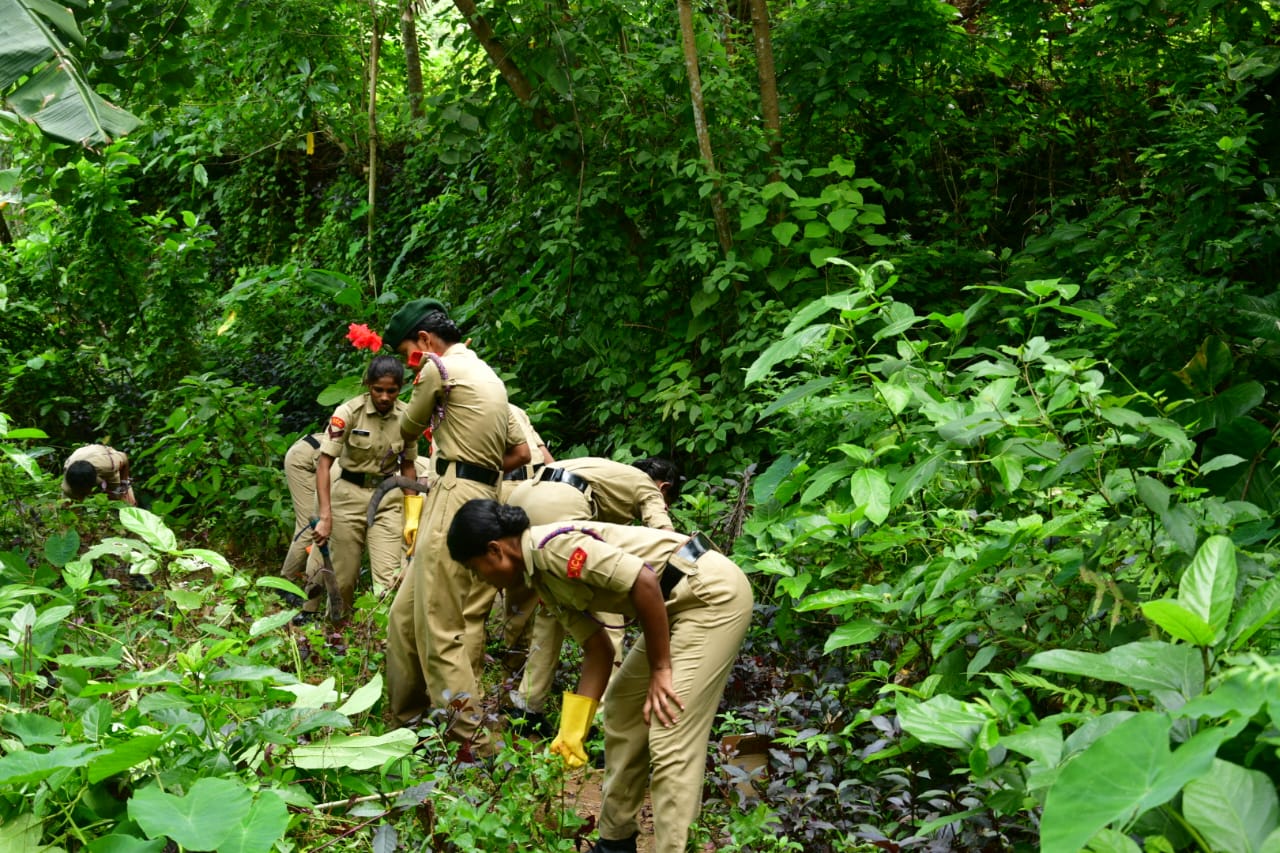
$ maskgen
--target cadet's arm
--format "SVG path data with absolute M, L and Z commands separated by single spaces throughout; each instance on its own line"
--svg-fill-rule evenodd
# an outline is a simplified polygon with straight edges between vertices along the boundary
M 531 458 L 531 453 L 527 443 L 522 442 L 507 449 L 504 454 L 503 465 L 504 472 L 509 472 L 530 462 Z
M 673 686 L 670 652 L 670 628 L 664 601 L 657 574 L 647 566 L 640 572 L 629 594 L 643 632 L 650 669 L 650 683 L 643 713 L 644 721 L 649 725 L 651 711 L 664 726 L 673 725 L 677 718 L 676 708 L 683 710 L 683 705 Z
M 602 627 L 594 632 L 583 644 L 584 655 L 582 669 L 577 689 L 578 694 L 597 700 L 602 697 L 613 670 L 614 648 L 608 634 Z

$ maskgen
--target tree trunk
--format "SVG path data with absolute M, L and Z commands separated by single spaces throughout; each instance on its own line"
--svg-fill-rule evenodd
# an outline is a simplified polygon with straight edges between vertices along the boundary
M 401 33 L 406 65 L 406 88 L 412 117 L 421 119 L 424 115 L 423 104 L 424 94 L 422 73 L 414 7 L 414 0 L 401 0 Z
M 777 182 L 780 178 L 777 167 L 781 157 L 782 141 L 779 102 L 774 61 L 772 51 L 769 15 L 767 0 L 750 0 L 750 4 L 764 124 L 773 168 L 770 179 Z
M 372 17 L 368 80 L 368 130 L 369 136 L 368 149 L 367 182 L 368 190 L 367 231 L 366 240 L 367 272 L 373 299 L 377 299 L 377 283 L 374 266 L 375 211 L 376 207 L 378 137 L 376 110 L 376 94 L 381 36 L 378 17 L 377 0 L 370 0 L 369 4 Z
M 689 80 L 696 134 L 701 155 L 708 171 L 718 183 L 708 126 L 706 120 L 699 68 L 691 0 L 677 0 L 686 69 Z M 718 189 L 711 194 L 711 202 L 719 241 L 723 252 L 727 254 L 732 247 L 732 234 L 721 194 Z
M 524 106 L 531 106 L 533 99 L 533 90 L 529 81 L 511 59 L 505 47 L 496 36 L 487 20 L 478 11 L 474 0 L 454 0 L 454 4 L 468 22 L 473 33 L 513 93 Z M 545 129 L 555 124 L 540 105 L 534 111 L 535 125 L 541 129 Z

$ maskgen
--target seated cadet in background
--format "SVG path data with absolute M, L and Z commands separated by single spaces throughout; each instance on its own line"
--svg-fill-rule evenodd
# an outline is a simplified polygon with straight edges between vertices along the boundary
M 138 506 L 131 485 L 129 459 L 125 453 L 102 444 L 91 444 L 79 448 L 69 456 L 64 464 L 64 474 L 61 487 L 64 496 L 74 500 L 83 500 L 95 491 L 100 491 L 117 500 L 121 500 L 132 506 Z
M 705 538 L 636 526 L 585 522 L 532 527 L 523 509 L 489 500 L 470 500 L 456 513 L 448 534 L 449 553 L 487 582 L 504 589 L 531 586 L 584 649 L 582 671 L 576 693 L 565 693 L 559 733 L 550 748 L 572 767 L 586 764 L 585 740 L 599 700 L 604 697 L 605 767 L 596 853 L 636 853 L 638 822 L 647 787 L 651 793 L 656 853 L 683 853 L 701 806 L 710 731 L 725 685 L 749 624 L 754 599 L 747 578 L 738 566 L 715 550 Z M 621 612 L 638 621 L 644 635 L 614 673 L 612 644 L 590 611 Z
M 621 524 L 637 521 L 653 529 L 674 530 L 667 508 L 678 497 L 683 480 L 675 463 L 661 458 L 645 458 L 629 465 L 596 456 L 561 460 L 543 469 L 535 479 L 518 484 L 506 503 L 523 508 L 533 525 L 592 520 Z M 518 690 L 510 697 L 532 727 L 542 729 L 545 725 L 543 714 L 561 654 L 565 629 L 544 610 L 534 615 L 527 664 Z M 618 662 L 622 661 L 622 617 L 608 613 L 592 614 L 606 628 Z

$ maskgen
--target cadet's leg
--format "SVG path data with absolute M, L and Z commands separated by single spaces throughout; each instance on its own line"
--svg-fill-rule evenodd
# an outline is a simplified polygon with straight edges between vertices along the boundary
M 463 604 L 470 592 L 473 577 L 468 569 L 448 556 L 446 538 L 448 526 L 457 509 L 471 494 L 454 481 L 452 471 L 428 495 L 419 533 L 420 541 L 414 557 L 414 569 L 423 566 L 417 577 L 424 589 L 416 601 L 415 621 L 423 643 L 424 672 L 434 706 L 451 709 L 455 716 L 449 734 L 457 740 L 487 744 L 487 734 L 481 726 L 479 707 L 482 696 L 467 653 Z M 463 693 L 467 695 L 460 708 L 453 705 Z
M 388 638 L 386 656 L 386 675 L 389 709 L 397 721 L 406 723 L 429 710 L 430 702 L 414 627 L 415 611 L 415 573 L 411 568 L 406 573 L 393 599 L 388 618 Z
M 281 569 L 282 576 L 296 583 L 302 580 L 307 559 L 306 547 L 312 543 L 310 520 L 315 513 L 315 473 L 300 462 L 302 454 L 291 452 L 285 456 L 285 473 L 294 511 L 295 525 L 289 549 Z
M 655 724 L 649 728 L 650 779 L 652 804 L 655 816 L 655 853 L 684 853 L 689 830 L 700 812 L 708 739 L 712 725 L 727 679 L 750 622 L 752 597 L 747 580 L 738 567 L 720 554 L 708 554 L 699 561 L 698 570 L 677 587 L 671 603 L 672 617 L 671 650 L 674 688 L 685 705 L 677 724 L 669 728 Z M 704 603 L 681 610 L 682 599 Z
M 647 695 L 650 671 L 643 638 L 630 651 L 619 668 L 613 674 L 604 698 L 605 764 L 599 830 L 601 839 L 619 840 L 631 837 L 638 829 L 637 816 L 643 804 L 649 777 L 649 730 L 643 721 L 642 711 Z
M 354 598 L 354 592 L 360 569 L 365 543 L 365 510 L 367 506 L 369 491 L 342 480 L 334 485 L 331 495 L 331 509 L 333 525 L 329 543 L 330 555 L 343 599 L 345 613 L 350 614 Z
M 486 639 L 486 622 L 498 590 L 477 577 L 473 577 L 470 591 L 463 607 L 465 626 L 465 641 L 468 657 L 477 683 L 481 683 L 483 676 Z
M 375 517 L 375 524 L 367 531 L 367 542 L 372 576 L 375 584 L 383 590 L 390 589 L 400 571 L 403 551 L 403 498 L 397 493 L 385 497 Z
M 516 697 L 516 703 L 525 710 L 536 713 L 543 713 L 559 662 L 564 636 L 564 631 L 558 620 L 544 609 L 539 609 L 534 618 L 525 670 Z

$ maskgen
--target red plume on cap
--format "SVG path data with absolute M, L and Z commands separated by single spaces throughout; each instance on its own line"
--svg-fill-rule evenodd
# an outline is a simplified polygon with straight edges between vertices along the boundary
M 348 328 L 347 339 L 351 341 L 354 347 L 358 349 L 367 349 L 373 352 L 380 350 L 382 346 L 382 338 L 376 333 L 372 331 L 365 325 L 352 323 Z

